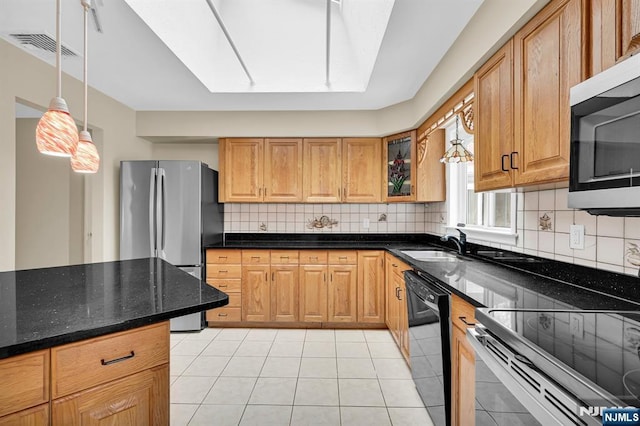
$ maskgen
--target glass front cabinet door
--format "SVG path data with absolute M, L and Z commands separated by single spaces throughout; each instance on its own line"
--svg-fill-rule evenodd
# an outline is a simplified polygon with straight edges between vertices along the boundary
M 383 176 L 386 176 L 384 194 L 387 202 L 402 201 L 415 201 L 416 197 L 415 185 L 416 167 L 415 159 L 416 157 L 416 131 L 409 131 L 384 138 L 385 166 Z

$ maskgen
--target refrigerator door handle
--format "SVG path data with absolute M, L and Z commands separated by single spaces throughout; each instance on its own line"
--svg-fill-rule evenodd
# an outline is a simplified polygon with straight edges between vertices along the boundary
M 166 259 L 165 249 L 166 237 L 166 204 L 167 198 L 166 175 L 164 168 L 160 168 L 161 180 L 162 199 L 161 204 L 162 209 L 161 210 L 162 219 L 161 226 L 161 242 L 162 258 Z
M 150 257 L 156 257 L 157 253 L 156 248 L 157 235 L 156 237 L 156 227 L 154 222 L 155 218 L 155 207 L 156 183 L 156 179 L 157 169 L 152 167 L 150 175 L 149 194 L 149 217 Z
M 157 176 L 155 192 L 156 192 L 155 217 L 156 247 L 156 257 L 164 258 L 160 242 L 161 242 L 161 236 L 162 210 L 162 194 L 161 190 L 162 186 L 162 169 L 158 167 L 157 172 Z

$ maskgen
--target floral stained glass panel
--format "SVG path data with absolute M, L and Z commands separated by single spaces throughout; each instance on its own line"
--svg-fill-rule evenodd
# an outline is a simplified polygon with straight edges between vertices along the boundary
M 405 137 L 395 140 L 389 141 L 387 145 L 387 163 L 388 183 L 387 194 L 389 197 L 400 196 L 406 196 L 411 195 L 411 187 L 412 183 L 411 178 L 411 137 Z

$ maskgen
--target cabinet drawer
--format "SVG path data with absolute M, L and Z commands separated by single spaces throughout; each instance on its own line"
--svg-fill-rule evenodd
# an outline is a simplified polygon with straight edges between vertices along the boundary
M 165 322 L 138 329 L 126 331 L 53 348 L 51 351 L 52 395 L 54 399 L 156 366 L 167 363 L 169 359 L 169 323 Z
M 48 403 L 29 409 L 20 411 L 10 415 L 2 417 L 0 417 L 0 426 L 45 426 L 49 425 L 49 414 L 50 408 Z
M 12 413 L 31 407 L 48 402 L 49 398 L 49 366 L 50 358 L 48 349 L 23 355 L 16 356 L 0 360 L 0 417 Z
M 226 279 L 224 278 L 241 279 L 241 265 L 237 264 L 225 264 L 221 265 L 215 264 L 217 265 L 207 265 L 207 272 L 206 270 L 207 282 L 211 279 Z
M 233 308 L 240 308 L 241 306 L 241 293 L 227 293 L 229 297 L 229 302 L 227 306 L 226 304 L 226 307 Z
M 357 264 L 357 251 L 329 251 L 328 256 L 329 264 L 335 265 L 336 264 Z
M 391 262 L 390 266 L 391 266 L 393 273 L 403 278 L 404 280 L 404 276 L 403 272 L 407 270 L 411 270 L 412 268 L 403 262 L 398 259 L 394 257 L 390 257 L 389 259 Z
M 327 264 L 328 258 L 328 253 L 325 251 L 305 250 L 307 251 L 299 251 L 299 260 L 300 264 L 306 264 L 310 265 L 317 264 Z
M 242 250 L 242 264 L 270 264 L 270 251 L 266 250 Z
M 240 264 L 242 259 L 241 250 L 226 250 L 208 249 L 206 255 L 206 262 L 209 264 Z
M 241 293 L 241 279 L 228 279 L 210 278 L 212 279 L 207 279 L 207 283 L 212 286 L 226 293 L 234 292 Z
M 296 250 L 272 250 L 270 254 L 271 256 L 271 264 L 285 265 L 288 264 L 298 264 L 299 258 L 299 252 Z
M 473 325 L 475 321 L 475 307 L 461 298 L 455 295 L 451 295 L 451 313 L 452 323 L 462 331 L 469 327 Z
M 241 321 L 241 308 L 228 307 L 224 307 L 206 311 L 206 320 L 213 322 L 232 322 Z

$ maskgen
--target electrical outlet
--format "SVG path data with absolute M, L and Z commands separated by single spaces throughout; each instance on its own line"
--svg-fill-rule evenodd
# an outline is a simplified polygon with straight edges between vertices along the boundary
M 584 225 L 574 225 L 576 224 L 570 226 L 570 248 L 575 249 L 584 249 L 584 237 L 585 233 L 584 229 Z
M 570 329 L 571 335 L 575 336 L 581 339 L 585 338 L 584 337 L 584 318 L 581 314 L 575 313 L 570 313 L 569 319 L 570 323 Z
M 368 218 L 364 218 L 363 221 L 363 225 L 362 223 L 363 228 L 368 229 L 370 226 L 370 219 Z

